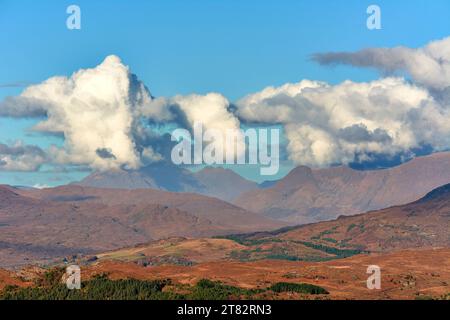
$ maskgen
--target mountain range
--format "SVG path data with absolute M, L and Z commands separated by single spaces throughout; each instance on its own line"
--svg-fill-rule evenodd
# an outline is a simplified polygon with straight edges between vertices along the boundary
M 95 172 L 85 178 L 81 181 L 73 184 L 84 186 L 102 188 L 137 189 L 147 188 L 175 192 L 185 192 L 196 193 L 214 197 L 227 201 L 231 201 L 244 192 L 254 190 L 260 187 L 257 183 L 247 180 L 229 169 L 206 167 L 199 171 L 194 172 L 167 162 L 157 162 L 137 170 L 118 169 L 101 172 Z
M 351 216 L 342 216 L 335 220 L 299 226 L 281 228 L 277 230 L 242 234 L 228 235 L 224 237 L 193 239 L 173 238 L 155 241 L 149 243 L 98 254 L 95 256 L 101 261 L 110 261 L 133 262 L 143 265 L 156 266 L 170 264 L 187 266 L 200 263 L 211 263 L 236 261 L 251 262 L 263 260 L 294 261 L 307 261 L 316 262 L 347 258 L 359 255 L 383 255 L 393 252 L 408 250 L 431 250 L 450 247 L 450 184 L 434 190 L 419 200 L 409 204 Z
M 249 211 L 259 213 L 269 218 L 282 221 L 294 225 L 335 219 L 341 215 L 348 215 L 408 203 L 418 199 L 435 188 L 450 182 L 450 151 L 415 158 L 399 166 L 377 170 L 356 170 L 346 166 L 318 169 L 301 166 L 295 168 L 285 177 L 277 181 L 272 181 L 259 184 L 248 180 L 229 169 L 208 167 L 196 172 L 165 162 L 159 162 L 137 170 L 120 169 L 93 173 L 81 181 L 73 184 L 90 187 L 129 189 L 138 189 L 145 188 L 183 193 L 184 192 L 201 194 L 230 202 Z
M 139 170 L 124 170 L 113 172 L 94 173 L 79 183 L 54 188 L 40 189 L 0 186 L 0 265 L 7 266 L 23 265 L 35 261 L 50 261 L 55 258 L 76 254 L 88 255 L 174 237 L 196 238 L 221 237 L 236 233 L 246 243 L 259 243 L 257 247 L 243 250 L 245 255 L 262 258 L 283 256 L 312 259 L 326 259 L 364 252 L 449 245 L 449 215 L 450 207 L 448 186 L 439 188 L 450 181 L 450 153 L 438 153 L 430 156 L 417 158 L 400 166 L 384 170 L 358 171 L 343 166 L 326 169 L 295 168 L 285 177 L 274 184 L 257 185 L 242 178 L 230 170 L 207 168 L 195 173 L 185 169 L 163 166 L 167 171 L 159 171 L 161 164 Z M 186 192 L 199 186 L 207 195 Z M 233 203 L 219 199 L 219 194 L 226 199 L 237 198 Z M 331 246 L 336 254 L 319 249 Z M 171 188 L 180 192 L 165 191 Z M 276 230 L 282 226 L 289 229 Z M 236 255 L 243 254 L 234 249 Z M 359 214 L 371 210 L 377 211 Z
M 240 195 L 233 203 L 252 212 L 257 212 L 269 217 L 287 222 L 291 224 L 301 224 L 334 219 L 341 215 L 350 215 L 412 202 L 422 197 L 433 189 L 450 182 L 450 153 L 444 152 L 416 158 L 399 166 L 386 169 L 361 171 L 342 166 L 323 169 L 313 169 L 302 166 L 295 168 L 285 177 L 272 186 L 265 189 L 248 191 Z
M 312 224 L 286 227 L 277 230 L 194 239 L 178 237 L 158 240 L 104 252 L 87 252 L 85 257 L 69 257 L 63 261 L 82 265 L 84 279 L 89 279 L 97 275 L 106 275 L 112 279 L 171 279 L 174 287 L 181 286 L 185 290 L 206 278 L 242 288 L 264 290 L 266 299 L 304 299 L 305 295 L 289 293 L 279 295 L 268 292 L 266 288 L 275 283 L 309 283 L 324 287 L 329 293 L 328 299 L 387 299 L 448 298 L 448 283 L 450 275 L 445 267 L 450 260 L 450 183 L 434 190 L 418 200 L 408 204 Z M 70 186 L 51 190 L 33 190 L 25 197 L 20 190 L 7 187 L 0 187 L 0 213 L 9 208 L 18 208 L 23 213 L 38 201 L 46 205 L 55 202 L 60 204 L 86 201 L 101 204 L 117 196 L 116 203 L 121 203 L 120 193 L 124 192 L 123 198 L 127 198 L 136 191 L 94 189 Z M 46 275 L 47 269 L 28 267 L 17 271 L 0 270 L 0 289 L 9 286 L 31 287 Z M 367 290 L 365 285 L 367 277 L 367 265 L 378 265 L 382 270 L 382 290 Z M 28 235 L 21 233 L 14 241 L 19 242 Z M 136 196 L 126 201 L 131 203 L 140 198 Z M 52 214 L 50 210 L 42 214 Z
M 292 241 L 320 250 L 320 246 L 341 249 L 355 249 L 366 252 L 377 253 L 403 249 L 443 247 L 450 247 L 450 183 L 432 191 L 420 199 L 411 203 L 349 216 L 341 216 L 334 220 L 284 228 L 275 231 L 261 232 L 245 235 L 230 236 L 231 239 L 237 239 L 241 242 L 259 242 L 282 241 L 288 243 Z
M 218 199 L 201 195 L 185 193 L 172 193 L 158 190 L 144 189 L 135 190 L 90 188 L 78 186 L 67 186 L 50 189 L 23 190 L 0 185 L 0 259 L 1 265 L 23 264 L 33 260 L 47 260 L 58 256 L 114 249 L 152 240 L 174 236 L 199 237 L 228 234 L 232 232 L 243 232 L 272 229 L 283 225 L 282 223 L 266 218 Z

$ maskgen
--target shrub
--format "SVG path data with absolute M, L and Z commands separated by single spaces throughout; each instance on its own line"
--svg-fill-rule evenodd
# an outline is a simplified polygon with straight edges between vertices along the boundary
M 177 299 L 182 297 L 172 293 L 162 292 L 162 289 L 170 282 L 167 280 L 143 281 L 134 279 L 114 280 L 109 280 L 106 276 L 102 275 L 82 283 L 82 290 L 69 290 L 66 285 L 54 282 L 49 282 L 52 284 L 38 287 L 19 288 L 10 286 L 4 289 L 0 294 L 0 299 L 9 300 L 144 300 Z M 47 281 L 48 277 L 43 277 Z
M 258 292 L 257 290 L 248 290 L 228 285 L 222 283 L 217 281 L 213 281 L 206 279 L 201 279 L 196 285 L 193 289 L 191 293 L 187 297 L 188 299 L 195 300 L 227 300 L 231 298 L 239 298 L 243 296 L 250 297 L 254 294 Z
M 294 283 L 282 282 L 278 282 L 269 287 L 268 290 L 279 293 L 284 292 L 294 292 L 308 294 L 328 294 L 329 292 L 325 289 L 321 287 L 315 285 L 303 283 Z

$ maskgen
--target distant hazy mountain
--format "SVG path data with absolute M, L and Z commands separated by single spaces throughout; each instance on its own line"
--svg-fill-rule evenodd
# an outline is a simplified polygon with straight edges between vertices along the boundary
M 267 216 L 289 222 L 294 224 L 307 223 L 333 219 L 341 215 L 349 215 L 381 208 L 408 203 L 416 200 L 435 188 L 450 182 L 450 153 L 437 153 L 429 156 L 419 157 L 399 166 L 383 170 L 357 171 L 344 166 L 325 169 L 312 169 L 303 166 L 295 168 L 285 177 L 271 187 L 264 189 L 250 191 L 239 196 L 234 203 L 253 212 L 259 212 Z
M 79 182 L 74 184 L 78 185 L 91 187 L 106 188 L 135 189 L 148 188 L 176 192 L 186 192 L 197 193 L 215 197 L 227 201 L 233 200 L 242 193 L 253 190 L 258 189 L 258 185 L 254 182 L 249 181 L 245 179 L 231 170 L 220 168 L 205 168 L 195 173 L 167 162 L 159 162 L 142 168 L 138 170 L 128 170 L 122 169 L 103 172 L 95 172 Z

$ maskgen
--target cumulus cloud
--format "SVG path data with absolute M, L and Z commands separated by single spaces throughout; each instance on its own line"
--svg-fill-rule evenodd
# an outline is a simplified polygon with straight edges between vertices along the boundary
M 237 102 L 237 113 L 243 121 L 266 123 L 278 123 L 283 125 L 288 142 L 287 149 L 289 156 L 295 163 L 316 166 L 327 166 L 335 164 L 346 164 L 357 161 L 370 161 L 374 156 L 383 155 L 389 157 L 400 155 L 412 156 L 415 149 L 430 147 L 435 151 L 450 149 L 450 37 L 432 42 L 422 48 L 415 49 L 403 47 L 389 48 L 374 48 L 353 52 L 336 52 L 315 54 L 312 59 L 324 65 L 348 64 L 359 67 L 375 67 L 385 74 L 403 72 L 410 75 L 412 83 L 401 77 L 388 77 L 366 83 L 358 83 L 346 81 L 337 85 L 330 85 L 324 82 L 304 80 L 298 83 L 284 85 L 280 87 L 269 87 L 259 92 L 251 94 Z
M 161 160 L 164 156 L 156 150 L 162 149 L 161 144 L 169 142 L 167 137 L 160 137 L 149 129 L 148 124 L 155 123 L 161 124 L 174 123 L 177 127 L 192 128 L 195 123 L 202 123 L 205 128 L 214 128 L 220 130 L 239 128 L 239 121 L 229 110 L 229 101 L 220 94 L 194 95 L 154 99 L 147 88 L 121 61 L 117 56 L 109 56 L 101 64 L 94 68 L 80 70 L 69 77 L 53 77 L 39 84 L 29 86 L 19 96 L 7 98 L 0 103 L 0 117 L 30 117 L 43 118 L 32 129 L 45 134 L 56 134 L 64 137 L 64 147 L 53 146 L 47 151 L 54 164 L 88 165 L 95 170 L 105 170 L 123 167 L 135 169 L 152 162 Z
M 331 85 L 322 82 L 302 81 L 296 84 L 290 84 L 277 88 L 269 87 L 258 93 L 252 94 L 237 102 L 237 113 L 245 121 L 268 123 L 275 121 L 283 125 L 288 142 L 287 147 L 290 159 L 299 164 L 315 166 L 325 166 L 370 160 L 374 154 L 392 156 L 399 154 L 406 154 L 425 145 L 430 145 L 436 150 L 444 150 L 450 147 L 450 116 L 448 107 L 439 103 L 425 88 L 414 85 L 401 78 L 386 78 L 366 83 L 358 83 L 347 81 L 337 85 Z
M 52 146 L 45 153 L 22 146 L 0 148 L 0 170 L 35 170 L 47 160 L 57 166 L 71 165 L 99 170 L 105 170 L 123 167 L 136 168 L 168 158 L 173 143 L 166 131 L 160 129 L 164 126 L 192 130 L 195 124 L 201 123 L 204 129 L 214 129 L 224 134 L 229 130 L 239 129 L 242 123 L 279 124 L 283 126 L 286 139 L 288 156 L 294 163 L 317 167 L 366 161 L 380 157 L 411 156 L 415 150 L 425 147 L 437 151 L 450 149 L 450 37 L 416 49 L 403 47 L 366 49 L 356 52 L 315 54 L 314 59 L 323 65 L 348 64 L 359 67 L 373 67 L 392 75 L 374 81 L 358 83 L 347 81 L 334 85 L 319 81 L 305 80 L 276 87 L 270 87 L 242 98 L 233 105 L 220 93 L 155 98 L 141 81 L 115 56 L 110 56 L 94 68 L 80 70 L 69 77 L 53 77 L 41 83 L 27 87 L 19 96 L 9 97 L 0 102 L 0 117 L 34 117 L 39 122 L 31 129 L 46 134 L 56 134 L 64 137 L 64 145 L 60 147 Z M 409 80 L 399 76 L 398 72 L 410 74 Z M 245 144 L 244 137 L 240 136 L 237 143 Z
M 23 145 L 20 141 L 15 144 L 10 146 L 5 144 L 0 144 L 0 171 L 35 171 L 39 169 L 41 165 L 47 161 L 47 157 L 45 152 L 41 149 L 39 147 L 27 145 Z
M 136 104 L 150 94 L 142 87 L 131 88 L 134 83 L 128 68 L 121 63 L 120 59 L 114 56 L 109 56 L 97 67 L 90 69 L 81 69 L 70 77 L 53 77 L 39 84 L 30 86 L 24 90 L 20 96 L 7 99 L 0 105 L 0 115 L 27 117 L 36 116 L 46 116 L 45 120 L 39 122 L 33 129 L 40 132 L 63 135 L 65 139 L 65 144 L 63 148 L 52 147 L 48 152 L 56 163 L 87 164 L 96 169 L 107 169 L 125 165 L 132 168 L 136 168 L 140 165 L 139 156 L 136 151 L 132 138 L 133 118 L 133 110 Z M 115 157 L 104 157 L 105 153 L 97 150 L 109 150 Z
M 332 65 L 343 64 L 352 65 L 358 67 L 371 67 L 376 68 L 386 73 L 390 73 L 398 71 L 407 72 L 415 82 L 426 87 L 437 90 L 442 90 L 450 86 L 450 36 L 441 40 L 434 41 L 423 47 L 415 49 L 406 47 L 384 48 L 370 48 L 355 52 L 335 52 L 314 54 L 313 59 L 323 65 Z
M 200 124 L 203 130 L 213 130 L 225 140 L 227 131 L 233 132 L 236 136 L 237 152 L 244 152 L 245 137 L 240 130 L 240 121 L 231 110 L 230 103 L 223 95 L 216 93 L 209 93 L 205 95 L 192 94 L 185 96 L 180 95 L 170 98 L 162 98 L 156 99 L 142 110 L 143 114 L 150 119 L 157 122 L 166 121 L 173 121 L 192 131 L 195 124 Z M 231 146 L 224 143 L 219 146 L 223 147 L 222 154 L 226 157 L 227 149 L 233 147 L 233 150 L 229 150 L 230 153 L 235 154 L 234 146 Z M 158 109 L 158 113 L 154 112 Z

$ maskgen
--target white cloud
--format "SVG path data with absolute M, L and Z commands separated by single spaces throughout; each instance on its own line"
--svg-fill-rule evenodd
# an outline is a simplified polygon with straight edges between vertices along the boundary
M 270 87 L 241 99 L 232 107 L 227 99 L 219 93 L 153 98 L 143 83 L 115 56 L 109 56 L 95 68 L 80 70 L 69 77 L 54 77 L 25 89 L 20 96 L 6 98 L 0 104 L 0 116 L 17 117 L 46 117 L 32 129 L 45 133 L 62 134 L 65 142 L 63 147 L 50 147 L 46 155 L 30 157 L 27 151 L 22 155 L 0 154 L 0 163 L 4 170 L 13 168 L 23 170 L 37 169 L 45 161 L 61 164 L 87 165 L 94 169 L 103 170 L 121 167 L 137 168 L 153 161 L 159 161 L 165 156 L 170 142 L 159 132 L 150 130 L 147 124 L 174 124 L 179 128 L 191 129 L 196 123 L 202 123 L 205 129 L 217 129 L 222 131 L 240 129 L 240 121 L 284 125 L 288 155 L 295 163 L 319 167 L 368 160 L 375 155 L 409 155 L 417 148 L 429 146 L 435 151 L 450 149 L 450 37 L 416 49 L 402 47 L 390 48 L 373 48 L 351 53 L 346 52 L 318 54 L 313 58 L 321 64 L 349 64 L 360 67 L 374 67 L 386 72 L 407 72 L 411 77 L 412 83 L 400 77 L 389 77 L 370 82 L 359 83 L 348 81 L 335 85 L 324 82 L 307 80 L 278 87 Z
M 239 128 L 239 121 L 229 110 L 229 101 L 220 94 L 194 95 L 154 99 L 141 81 L 115 56 L 109 56 L 101 64 L 94 68 L 80 70 L 69 77 L 53 77 L 39 84 L 26 88 L 20 96 L 6 98 L 0 105 L 0 116 L 19 117 L 46 117 L 46 119 L 37 123 L 32 130 L 52 134 L 62 134 L 64 138 L 64 148 L 53 146 L 47 152 L 54 163 L 61 164 L 89 165 L 92 169 L 105 170 L 125 166 L 129 168 L 137 168 L 150 162 L 161 160 L 163 156 L 157 152 L 154 144 L 163 142 L 145 127 L 145 122 L 151 121 L 159 123 L 174 122 L 177 126 L 190 128 L 196 123 L 202 123 L 205 128 L 214 128 L 222 131 Z
M 162 98 L 156 99 L 143 110 L 143 114 L 156 121 L 175 121 L 191 129 L 197 124 L 201 124 L 204 130 L 212 129 L 217 131 L 225 140 L 226 132 L 229 130 L 233 131 L 236 135 L 238 147 L 237 150 L 241 152 L 245 152 L 245 141 L 244 136 L 240 130 L 240 122 L 236 116 L 230 111 L 230 103 L 223 95 L 216 93 L 209 93 L 205 95 L 192 94 L 185 96 L 180 95 L 170 98 Z M 227 147 L 232 147 L 225 144 L 219 144 L 218 140 L 215 145 L 222 148 L 224 157 L 226 156 L 227 151 Z M 234 148 L 229 150 L 234 154 Z M 154 112 L 158 109 L 158 113 Z
M 347 81 L 334 86 L 322 82 L 302 81 L 296 84 L 285 85 L 279 88 L 269 88 L 244 98 L 237 103 L 239 116 L 246 121 L 269 123 L 275 122 L 283 124 L 288 142 L 287 149 L 290 159 L 299 164 L 322 167 L 340 163 L 347 164 L 354 161 L 369 160 L 374 154 L 392 156 L 401 153 L 408 153 L 425 145 L 430 145 L 436 150 L 450 148 L 450 132 L 449 111 L 447 107 L 438 103 L 427 90 L 409 83 L 401 78 L 385 78 L 367 83 L 358 83 Z
M 385 72 L 404 71 L 410 74 L 415 83 L 437 90 L 442 90 L 450 86 L 450 36 L 441 40 L 434 41 L 421 48 L 414 49 L 405 47 L 385 48 L 372 48 L 354 52 L 340 52 L 322 53 L 314 55 L 314 59 L 320 63 L 326 65 L 347 64 L 359 67 L 373 67 L 381 70 Z
M 65 139 L 63 148 L 52 147 L 49 151 L 55 163 L 87 164 L 96 169 L 107 169 L 125 165 L 135 169 L 140 166 L 140 160 L 132 138 L 133 112 L 135 105 L 132 94 L 133 79 L 127 67 L 123 65 L 117 56 L 109 56 L 97 67 L 90 69 L 81 69 L 70 77 L 53 77 L 39 84 L 28 87 L 19 97 L 15 97 L 17 104 L 5 109 L 10 109 L 13 113 L 24 114 L 29 108 L 23 111 L 24 102 L 36 101 L 31 115 L 35 114 L 39 108 L 45 111 L 47 119 L 38 123 L 33 129 L 37 131 L 63 134 Z M 98 154 L 97 150 L 109 150 L 114 157 L 103 157 Z M 142 87 L 136 87 L 137 93 L 142 96 L 149 95 Z
M 38 147 L 35 146 L 25 145 L 20 141 L 18 141 L 13 145 L 0 144 L 0 171 L 35 171 L 39 169 L 43 165 L 47 159 L 47 157 L 44 151 Z

